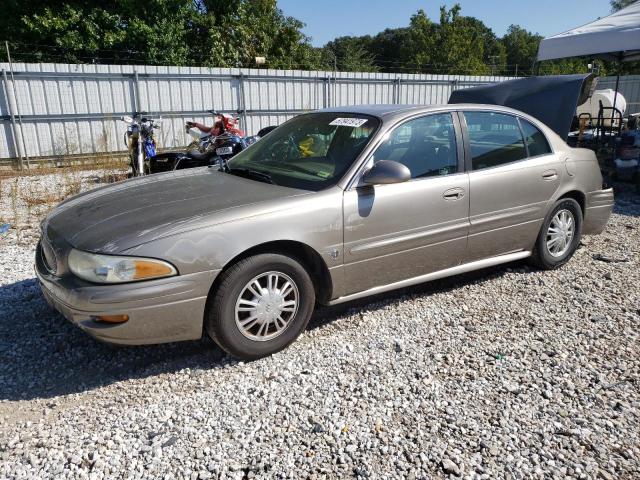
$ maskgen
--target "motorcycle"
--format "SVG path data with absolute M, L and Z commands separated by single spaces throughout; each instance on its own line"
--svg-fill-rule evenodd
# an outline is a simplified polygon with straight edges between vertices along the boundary
M 231 117 L 214 110 L 210 110 L 217 124 L 222 124 L 222 133 L 215 135 L 211 133 L 213 129 L 204 131 L 192 122 L 186 122 L 185 127 L 186 132 L 194 139 L 187 147 L 185 152 L 169 152 L 156 155 L 149 160 L 150 173 L 157 173 L 196 167 L 219 165 L 222 161 L 228 160 L 260 139 L 259 135 L 246 137 L 242 131 L 237 127 L 238 121 L 237 115 Z M 260 132 L 263 136 L 276 127 L 264 127 Z
M 129 153 L 130 163 L 134 177 L 145 175 L 150 172 L 150 159 L 156 155 L 156 143 L 154 135 L 154 129 L 159 129 L 161 125 L 153 119 L 145 117 L 145 112 L 136 112 L 131 116 L 124 116 L 120 119 L 128 124 L 124 137 L 124 141 Z

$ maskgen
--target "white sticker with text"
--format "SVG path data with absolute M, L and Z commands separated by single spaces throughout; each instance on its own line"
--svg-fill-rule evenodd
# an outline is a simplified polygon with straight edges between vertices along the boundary
M 329 125 L 336 126 L 341 126 L 352 127 L 356 128 L 361 126 L 368 121 L 368 119 L 358 118 L 337 118 L 332 121 Z

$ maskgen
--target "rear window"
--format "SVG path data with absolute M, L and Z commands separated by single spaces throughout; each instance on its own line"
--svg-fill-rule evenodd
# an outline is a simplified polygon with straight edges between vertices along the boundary
M 511 115 L 492 112 L 464 112 L 468 129 L 469 141 L 472 158 L 472 166 L 474 170 L 494 167 L 524 159 L 527 157 L 525 145 L 517 119 Z
M 521 118 L 520 121 L 530 157 L 547 154 L 551 153 L 551 149 L 547 140 L 543 133 L 536 127 L 526 120 Z

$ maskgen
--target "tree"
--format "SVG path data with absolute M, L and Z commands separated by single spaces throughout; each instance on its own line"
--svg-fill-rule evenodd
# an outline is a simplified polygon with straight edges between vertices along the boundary
M 511 25 L 502 39 L 502 43 L 506 51 L 506 62 L 508 66 L 506 73 L 515 73 L 517 65 L 518 74 L 529 75 L 532 73 L 532 68 L 537 56 L 539 44 L 543 37 L 541 35 L 532 33 L 521 27 L 516 25 Z
M 277 7 L 276 0 L 227 0 L 223 2 L 215 0 L 115 0 L 108 2 L 97 0 L 68 0 L 64 2 L 5 0 L 6 5 L 0 21 L 0 28 L 13 46 L 15 59 L 25 61 L 88 63 L 132 63 L 229 67 L 253 67 L 255 56 L 265 56 L 269 66 L 276 68 L 318 68 L 321 64 L 321 52 L 311 46 L 308 38 L 300 31 L 305 24 L 292 17 L 287 17 Z
M 448 11 L 445 6 L 440 7 L 440 23 L 436 31 L 436 41 L 433 53 L 434 67 L 441 73 L 474 75 L 491 73 L 487 62 L 489 56 L 486 50 L 486 44 L 490 36 L 494 37 L 493 32 L 480 21 L 473 18 L 460 16 L 461 6 L 456 4 Z M 498 54 L 499 59 L 503 52 Z
M 366 48 L 373 58 L 376 65 L 382 72 L 390 72 L 405 71 L 410 68 L 411 57 L 414 49 L 409 28 L 405 28 L 386 29 L 372 37 Z
M 107 3 L 96 1 L 72 1 L 56 3 L 44 2 L 24 2 L 9 0 L 8 9 L 0 19 L 0 27 L 9 41 L 17 43 L 15 58 L 26 61 L 62 61 L 84 63 L 126 62 L 130 59 L 150 63 L 184 64 L 188 50 L 187 33 L 192 8 L 190 2 L 183 0 L 153 0 L 145 2 L 134 2 L 130 0 L 118 0 Z
M 404 59 L 407 67 L 415 73 L 420 73 L 428 70 L 432 68 L 437 60 L 435 57 L 435 51 L 437 39 L 437 27 L 427 16 L 423 9 L 421 9 L 411 17 L 404 46 L 407 51 L 407 58 Z
M 326 68 L 331 69 L 336 68 L 341 71 L 347 71 L 374 72 L 379 70 L 374 61 L 374 57 L 369 52 L 368 47 L 371 41 L 371 36 L 356 37 L 347 36 L 337 38 L 325 45 Z
M 614 12 L 618 11 L 632 4 L 638 0 L 610 0 L 611 11 Z

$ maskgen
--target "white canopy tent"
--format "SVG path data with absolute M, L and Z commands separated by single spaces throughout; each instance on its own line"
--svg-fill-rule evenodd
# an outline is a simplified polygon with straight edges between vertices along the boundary
M 640 60 L 640 0 L 612 14 L 587 24 L 544 39 L 540 43 L 538 51 L 537 61 L 583 56 L 596 57 L 619 62 L 628 62 Z M 613 125 L 616 108 L 620 75 L 618 71 L 616 81 L 611 120 Z M 622 120 L 622 112 L 620 112 L 620 125 Z
M 609 60 L 628 61 L 640 60 L 640 0 L 619 11 L 590 23 L 544 39 L 540 43 L 537 59 L 539 61 L 580 56 L 595 56 Z

